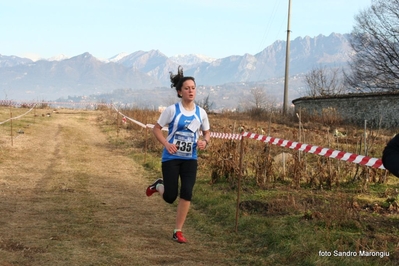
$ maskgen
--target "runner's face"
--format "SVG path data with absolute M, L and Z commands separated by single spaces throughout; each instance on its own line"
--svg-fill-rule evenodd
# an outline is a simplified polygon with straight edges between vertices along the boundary
M 183 84 L 181 89 L 182 99 L 188 101 L 194 101 L 196 94 L 196 86 L 194 81 L 192 80 L 186 80 Z

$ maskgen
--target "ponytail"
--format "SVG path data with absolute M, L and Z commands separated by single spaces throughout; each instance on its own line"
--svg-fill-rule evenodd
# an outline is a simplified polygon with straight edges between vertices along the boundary
M 192 77 L 184 77 L 183 73 L 183 69 L 180 65 L 178 68 L 177 74 L 176 75 L 171 72 L 169 72 L 170 74 L 171 88 L 175 88 L 177 92 L 177 97 L 182 98 L 182 96 L 178 93 L 180 92 L 183 84 L 186 80 L 192 80 L 195 84 L 195 79 Z

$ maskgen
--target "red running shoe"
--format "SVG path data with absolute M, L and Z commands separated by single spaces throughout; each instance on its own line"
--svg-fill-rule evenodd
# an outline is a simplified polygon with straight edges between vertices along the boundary
M 154 183 L 147 187 L 146 192 L 147 197 L 153 196 L 151 195 L 156 192 L 157 192 L 156 188 L 157 184 L 163 184 L 163 180 L 160 178 L 161 179 L 157 179 Z
M 173 240 L 178 242 L 179 243 L 186 243 L 187 241 L 185 237 L 183 235 L 181 231 L 178 231 L 174 233 L 172 238 Z

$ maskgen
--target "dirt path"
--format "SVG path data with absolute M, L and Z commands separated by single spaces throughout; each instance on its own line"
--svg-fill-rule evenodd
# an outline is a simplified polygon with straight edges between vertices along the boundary
M 33 124 L 21 135 L 16 138 L 12 147 L 0 147 L 0 265 L 167 265 L 223 265 L 219 259 L 223 256 L 198 239 L 199 233 L 187 226 L 185 231 L 190 242 L 184 245 L 173 242 L 171 236 L 174 223 L 174 207 L 166 204 L 157 196 L 146 198 L 144 191 L 149 181 L 141 167 L 131 159 L 111 149 L 105 136 L 96 125 L 96 112 L 62 111 L 51 116 L 47 121 Z

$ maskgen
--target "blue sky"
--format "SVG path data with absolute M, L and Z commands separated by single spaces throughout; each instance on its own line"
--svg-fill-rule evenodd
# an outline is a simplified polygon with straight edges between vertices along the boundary
M 179 54 L 200 54 L 216 58 L 223 58 L 231 55 L 256 54 L 277 40 L 287 40 L 288 0 L 62 0 L 0 0 L 0 54 L 24 57 L 36 57 L 47 58 L 61 54 L 71 57 L 87 52 L 98 58 L 105 59 L 122 52 L 131 53 L 141 50 L 146 51 L 157 49 L 168 57 Z M 314 37 L 320 34 L 329 35 L 333 32 L 338 33 L 350 33 L 354 24 L 354 16 L 362 10 L 371 6 L 371 0 L 291 0 L 291 32 L 290 39 L 307 36 Z

